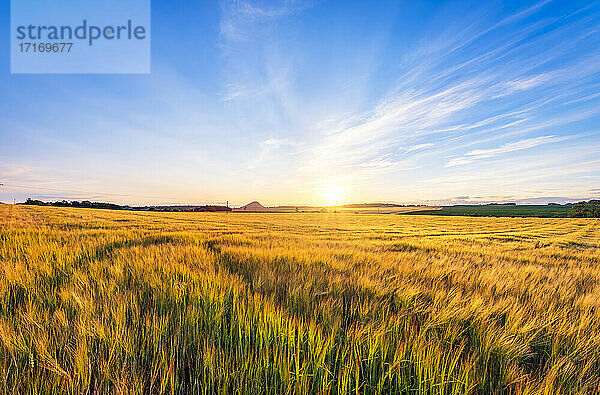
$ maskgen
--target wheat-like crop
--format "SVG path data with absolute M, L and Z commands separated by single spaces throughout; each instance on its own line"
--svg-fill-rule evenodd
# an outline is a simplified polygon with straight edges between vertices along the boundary
M 590 219 L 482 218 L 331 213 L 255 214 L 130 212 L 0 205 L 0 390 L 5 393 L 413 393 L 451 394 L 482 393 L 598 393 L 600 389 L 600 222 Z

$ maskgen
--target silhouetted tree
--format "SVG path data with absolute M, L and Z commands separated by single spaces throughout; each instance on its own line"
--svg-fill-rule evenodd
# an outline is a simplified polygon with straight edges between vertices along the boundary
M 583 201 L 572 205 L 571 209 L 569 211 L 568 216 L 574 218 L 600 218 L 600 200 L 591 200 L 588 202 Z

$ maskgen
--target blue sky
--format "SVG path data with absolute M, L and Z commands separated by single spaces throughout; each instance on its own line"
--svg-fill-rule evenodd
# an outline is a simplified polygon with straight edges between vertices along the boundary
M 4 28 L 0 48 L 0 183 L 0 202 L 29 197 L 47 199 L 89 199 L 132 204 L 230 202 L 240 205 L 254 199 L 266 204 L 312 204 L 380 201 L 411 202 L 556 201 L 600 196 L 600 1 L 482 2 L 398 1 L 368 2 L 336 1 L 201 2 L 152 0 L 152 72 L 148 75 L 10 75 L 8 1 L 0 8 L 0 23 Z

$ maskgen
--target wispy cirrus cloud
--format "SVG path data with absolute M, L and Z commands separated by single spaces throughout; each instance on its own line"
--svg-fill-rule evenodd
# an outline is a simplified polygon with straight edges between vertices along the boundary
M 252 30 L 257 23 L 262 23 L 271 20 L 289 15 L 299 9 L 292 4 L 288 3 L 271 5 L 269 8 L 257 6 L 248 1 L 223 1 L 221 4 L 222 17 L 219 24 L 221 36 L 227 41 L 238 42 L 247 40 L 252 33 Z
M 8 178 L 14 177 L 21 176 L 32 173 L 35 169 L 35 167 L 29 165 L 15 164 L 4 164 L 0 163 L 0 179 L 4 180 Z
M 419 53 L 428 53 L 425 58 L 410 55 L 398 83 L 370 109 L 364 111 L 349 124 L 347 119 L 340 119 L 339 128 L 329 119 L 322 139 L 314 146 L 307 166 L 301 167 L 305 174 L 326 172 L 370 179 L 394 172 L 417 168 L 432 168 L 432 164 L 438 164 L 438 171 L 448 171 L 459 165 L 468 165 L 487 158 L 512 155 L 517 152 L 566 140 L 557 127 L 573 124 L 600 115 L 592 82 L 600 71 L 600 62 L 594 61 L 600 54 L 600 48 L 589 41 L 593 30 L 590 18 L 573 19 L 549 29 L 556 20 L 532 21 L 510 30 L 501 28 L 530 17 L 551 2 L 543 1 L 487 27 L 480 26 L 482 32 L 459 44 L 438 45 L 428 51 L 419 48 Z M 587 39 L 588 52 L 580 51 L 572 57 L 574 48 Z M 562 35 L 571 35 L 576 29 L 579 33 L 573 41 L 555 41 Z M 469 61 L 458 55 L 455 60 L 448 54 L 469 53 Z M 397 152 L 415 153 L 415 158 L 402 158 Z M 578 108 L 572 108 L 565 104 L 578 100 Z M 379 166 L 364 166 L 373 163 Z
M 279 151 L 285 150 L 289 154 L 294 154 L 302 147 L 302 143 L 286 138 L 268 138 L 260 144 L 261 148 L 259 152 L 250 162 L 247 166 L 248 169 L 255 169 L 263 165 L 268 161 L 269 157 L 274 155 Z
M 517 151 L 533 148 L 545 144 L 563 141 L 568 137 L 548 136 L 541 136 L 539 137 L 531 138 L 504 144 L 499 147 L 490 149 L 475 150 L 468 152 L 462 157 L 453 159 L 448 162 L 444 167 L 449 167 L 471 163 L 475 161 Z
M 425 149 L 434 146 L 434 144 L 432 143 L 422 143 L 424 144 L 420 144 L 414 145 L 406 149 L 407 154 L 408 153 L 411 152 Z

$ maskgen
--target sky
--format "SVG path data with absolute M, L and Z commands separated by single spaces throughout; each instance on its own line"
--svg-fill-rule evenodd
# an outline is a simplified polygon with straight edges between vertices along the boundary
M 600 1 L 380 1 L 216 1 L 152 0 L 152 73 L 136 75 L 10 75 L 9 1 L 0 5 L 0 183 L 0 201 L 83 199 L 128 204 L 186 204 L 225 203 L 239 206 L 255 199 L 266 205 L 377 202 L 418 203 L 515 202 L 563 202 L 600 197 Z

